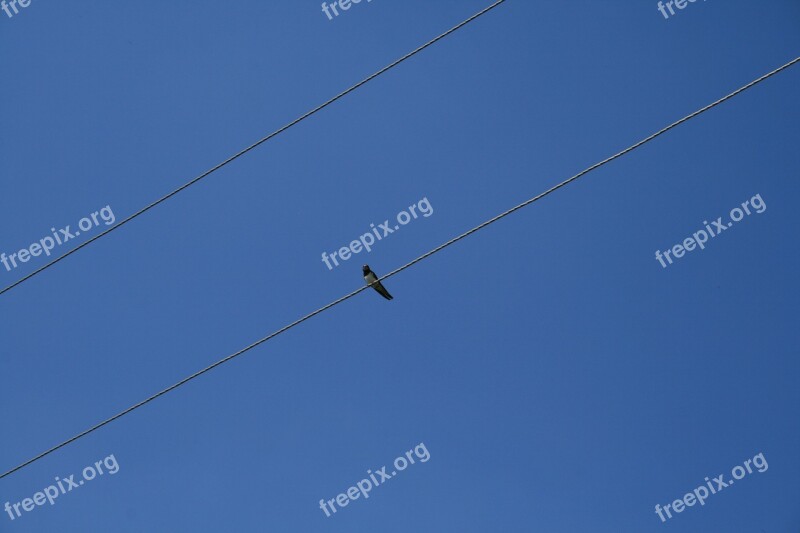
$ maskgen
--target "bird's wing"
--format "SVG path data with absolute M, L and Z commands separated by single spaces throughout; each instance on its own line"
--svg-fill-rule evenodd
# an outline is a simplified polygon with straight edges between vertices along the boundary
M 376 282 L 372 284 L 373 288 L 385 298 L 388 300 L 394 299 L 380 282 Z

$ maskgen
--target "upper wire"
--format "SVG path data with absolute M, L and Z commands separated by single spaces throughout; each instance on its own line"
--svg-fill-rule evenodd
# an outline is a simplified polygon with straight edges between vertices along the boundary
M 102 232 L 39 268 L 33 271 L 0 291 L 0 296 L 58 263 L 64 259 L 112 232 L 196 183 L 262 144 L 278 135 L 311 116 L 403 62 L 485 14 L 506 0 L 497 1 L 432 39 L 372 74 L 333 97 L 235 154 L 181 186 L 144 207 Z

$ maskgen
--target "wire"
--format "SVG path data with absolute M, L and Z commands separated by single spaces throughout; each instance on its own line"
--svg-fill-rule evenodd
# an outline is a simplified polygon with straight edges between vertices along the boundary
M 759 83 L 775 75 L 800 61 L 799 57 L 762 76 L 718 100 L 678 120 L 625 149 L 597 163 L 526 201 L 482 223 L 379 278 L 379 281 L 395 275 L 475 232 L 544 197 L 590 172 L 624 155 L 649 142 L 670 130 L 728 100 Z M 91 433 L 196 378 L 258 346 L 284 332 L 329 309 L 355 296 L 370 287 L 366 285 L 312 312 L 238 351 L 189 376 L 184 379 L 67 440 L 47 450 L 0 475 L 0 480 L 65 446 Z
M 297 118 L 247 147 L 188 182 L 129 216 L 113 226 L 23 277 L 12 284 L 0 290 L 0 295 L 5 293 L 101 238 L 131 221 L 225 166 L 248 152 L 285 131 L 386 72 L 480 17 L 504 2 L 506 0 L 497 0 L 497 1 L 398 59 Z
M 230 355 L 183 379 L 171 386 L 161 391 L 109 418 L 97 424 L 73 437 L 41 453 L 35 457 L 0 475 L 1 479 L 27 466 L 36 461 L 116 420 L 169 392 L 223 364 L 256 347 L 276 336 L 325 311 L 354 296 L 370 286 L 366 285 L 320 308 L 289 324 L 269 335 Z
M 450 240 L 380 278 L 385 279 L 398 273 L 477 231 L 542 198 L 576 180 L 588 173 L 624 155 L 649 142 L 681 124 L 707 111 L 728 100 L 759 83 L 771 77 L 795 64 L 800 62 L 799 56 L 778 68 L 756 79 L 744 86 L 708 105 L 678 120 L 625 149 L 593 165 L 532 198 L 488 220 Z

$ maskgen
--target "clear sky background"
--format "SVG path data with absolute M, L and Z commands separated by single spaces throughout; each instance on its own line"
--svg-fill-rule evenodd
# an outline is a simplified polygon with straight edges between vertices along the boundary
M 369 290 L 0 482 L 0 504 L 15 503 L 113 453 L 120 471 L 104 475 L 13 521 L 0 508 L 0 532 L 407 531 L 788 532 L 800 528 L 800 334 L 798 328 L 799 66 L 794 67 L 655 141 L 386 281 L 392 302 Z M 7 469 L 363 284 L 362 263 L 383 274 L 800 55 L 800 2 L 698 1 L 666 20 L 652 1 L 511 1 L 136 220 L 0 297 L 0 471 Z M 109 204 L 120 220 L 489 4 L 489 0 L 364 1 L 330 21 L 315 2 L 33 2 L 12 19 L 0 11 L 0 252 L 12 253 Z M 330 271 L 320 259 L 425 197 L 434 210 Z M 758 193 L 767 205 L 665 269 L 654 257 Z M 431 459 L 417 463 L 328 518 L 318 501 L 331 499 L 422 442 Z M 769 465 L 663 523 L 654 511 L 762 452 Z M 41 256 L 0 277 L 2 287 L 45 263 Z M 63 252 L 99 231 L 95 229 L 57 249 Z

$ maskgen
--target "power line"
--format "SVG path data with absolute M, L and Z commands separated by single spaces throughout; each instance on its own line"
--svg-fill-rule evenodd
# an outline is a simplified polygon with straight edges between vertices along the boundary
M 5 293 L 108 234 L 124 225 L 208 176 L 262 144 L 285 131 L 386 72 L 490 11 L 506 0 L 497 0 L 497 1 L 466 19 L 453 27 L 367 77 L 287 124 L 264 137 L 169 193 L 153 202 L 97 235 L 23 277 L 0 291 L 0 295 Z
M 681 124 L 709 110 L 799 62 L 800 56 L 778 68 L 756 79 L 712 103 L 678 120 L 625 149 L 597 163 L 526 201 L 478 225 L 383 276 L 379 280 L 393 276 L 464 238 L 524 207 L 531 204 L 592 171 L 640 147 Z M 167 388 L 107 419 L 0 475 L 1 479 L 31 464 L 36 461 L 116 420 L 219 366 L 264 343 L 282 333 L 331 308 L 349 299 L 368 288 L 366 285 L 312 312 L 238 351 L 187 377 Z
M 799 56 L 778 68 L 754 80 L 742 87 L 706 106 L 678 120 L 623 150 L 593 165 L 532 198 L 486 221 L 448 241 L 384 276 L 379 279 L 385 279 L 398 273 L 477 231 L 542 198 L 598 168 L 624 155 L 649 142 L 681 124 L 711 109 L 763 81 L 799 62 Z
M 31 464 L 65 446 L 91 433 L 148 403 L 221 365 L 258 346 L 276 336 L 325 311 L 354 296 L 369 287 L 366 285 L 312 312 L 265 337 L 187 377 L 182 380 L 113 416 L 97 424 L 75 436 L 43 452 L 35 457 L 0 475 L 1 479 Z

